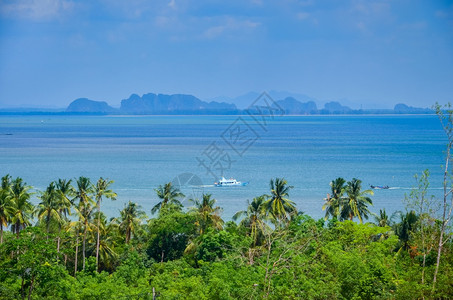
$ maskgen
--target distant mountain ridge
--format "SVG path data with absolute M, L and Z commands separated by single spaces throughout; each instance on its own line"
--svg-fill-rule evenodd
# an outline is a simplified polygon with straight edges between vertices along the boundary
M 213 101 L 209 102 L 203 101 L 192 95 L 177 94 L 171 95 L 147 93 L 141 97 L 137 94 L 133 94 L 127 99 L 121 100 L 121 107 L 117 109 L 110 106 L 104 101 L 96 101 L 83 98 L 75 99 L 65 111 L 69 113 L 115 114 L 149 115 L 176 114 L 237 114 L 238 110 L 234 104 Z
M 106 113 L 104 114 L 116 113 L 119 111 L 118 110 L 108 105 L 107 102 L 103 101 L 96 101 L 85 98 L 79 98 L 70 103 L 70 104 L 66 110 L 68 112 L 83 113 L 87 112 Z
M 311 101 L 309 101 L 305 103 L 299 101 L 292 97 L 288 97 L 284 99 L 276 101 L 276 105 L 277 105 L 282 108 L 285 112 L 285 114 L 317 114 L 318 112 L 317 106 L 315 102 Z
M 220 112 L 228 114 L 237 113 L 238 111 L 235 105 L 223 102 L 214 102 L 216 101 L 207 102 L 203 101 L 192 95 L 177 94 L 171 95 L 147 93 L 141 97 L 136 94 L 132 94 L 129 98 L 121 101 L 120 112 L 128 114 L 209 114 L 217 114 Z
M 256 99 L 262 94 L 254 91 L 232 98 L 230 97 L 216 97 L 209 100 L 214 101 L 220 101 L 235 104 L 238 109 L 245 109 Z M 285 99 L 289 97 L 296 99 L 301 102 L 309 102 L 311 101 L 316 103 L 317 100 L 304 94 L 291 93 L 282 91 L 277 91 L 271 90 L 267 93 L 273 100 L 278 100 Z
M 405 114 L 410 113 L 422 113 L 420 114 L 428 113 L 432 113 L 433 111 L 432 109 L 426 108 L 420 108 L 409 106 L 405 104 L 400 103 L 395 105 L 394 110 L 395 113 Z
M 208 114 L 222 114 L 226 115 L 247 113 L 246 109 L 237 107 L 234 103 L 230 103 L 214 101 L 206 102 L 192 95 L 184 94 L 172 94 L 172 95 L 148 93 L 141 96 L 133 93 L 129 98 L 121 100 L 121 105 L 119 109 L 111 107 L 104 101 L 96 101 L 85 98 L 80 98 L 73 101 L 66 110 L 67 113 L 110 114 L 148 115 L 185 114 L 193 115 Z M 316 103 L 307 96 L 301 95 L 309 101 L 302 102 L 292 96 L 285 97 L 284 99 L 276 100 L 273 105 L 284 110 L 284 114 L 291 115 L 336 114 L 420 114 L 433 113 L 433 110 L 426 108 L 418 108 L 409 106 L 402 103 L 395 105 L 394 109 L 354 109 L 343 105 L 339 102 L 333 101 L 325 103 L 323 108 L 318 108 Z M 243 97 L 256 99 L 259 95 L 254 93 L 250 93 L 243 96 Z M 237 97 L 236 101 L 242 101 L 246 98 Z M 280 92 L 281 96 L 286 93 Z M 241 107 L 245 107 L 242 102 Z

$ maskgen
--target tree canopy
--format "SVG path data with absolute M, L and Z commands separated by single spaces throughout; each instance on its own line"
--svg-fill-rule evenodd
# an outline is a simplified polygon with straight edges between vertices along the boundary
M 323 206 L 329 219 L 316 220 L 303 213 L 297 213 L 296 204 L 289 199 L 290 185 L 283 179 L 270 180 L 271 193 L 244 202 L 244 208 L 235 214 L 232 221 L 225 222 L 221 217 L 222 210 L 211 194 L 203 194 L 201 199 L 191 199 L 192 207 L 184 208 L 178 202 L 169 200 L 159 207 L 159 215 L 149 218 L 137 202 L 127 201 L 117 217 L 109 219 L 102 213 L 101 198 L 117 198 L 111 186 L 112 181 L 100 178 L 94 186 L 89 178 L 81 177 L 74 181 L 60 179 L 49 184 L 45 190 L 37 194 L 38 203 L 35 207 L 30 200 L 30 187 L 21 180 L 3 176 L 0 192 L 0 219 L 3 230 L 12 224 L 12 232 L 4 230 L 0 247 L 0 299 L 30 298 L 93 299 L 152 299 L 156 297 L 167 299 L 358 299 L 452 298 L 453 270 L 453 246 L 450 239 L 445 243 L 434 289 L 433 282 L 436 266 L 436 250 L 440 227 L 437 220 L 426 217 L 427 210 L 408 210 L 391 219 L 383 209 L 375 218 L 375 223 L 365 221 L 371 213 L 368 207 L 372 203 L 369 192 L 362 190 L 360 179 L 348 181 L 338 178 L 330 183 L 330 193 Z M 415 191 L 409 197 L 419 206 L 421 197 Z M 14 218 L 20 207 L 22 219 Z

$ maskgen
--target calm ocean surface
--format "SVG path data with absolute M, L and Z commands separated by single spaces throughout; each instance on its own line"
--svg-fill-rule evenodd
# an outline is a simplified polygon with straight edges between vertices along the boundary
M 203 192 L 211 193 L 223 210 L 223 218 L 228 221 L 234 213 L 246 207 L 246 200 L 269 192 L 270 178 L 285 177 L 293 187 L 289 198 L 296 202 L 298 208 L 316 218 L 324 216 L 322 209 L 323 199 L 330 190 L 329 181 L 341 176 L 348 180 L 354 177 L 362 179 L 364 189 L 372 185 L 389 185 L 391 190 L 374 190 L 372 211 L 378 212 L 380 208 L 386 208 L 388 212 L 404 209 L 403 198 L 415 184 L 414 175 L 428 168 L 431 172 L 431 193 L 441 194 L 443 153 L 447 141 L 436 116 L 287 116 L 256 120 L 246 116 L 183 116 L 0 116 L 0 175 L 20 176 L 37 190 L 43 190 L 50 182 L 59 178 L 74 178 L 84 175 L 95 181 L 101 176 L 115 181 L 113 188 L 119 195 L 117 202 L 106 200 L 103 205 L 105 213 L 111 217 L 116 216 L 128 200 L 138 202 L 148 215 L 157 198 L 153 189 L 178 177 L 183 184 L 189 177 L 183 173 L 193 173 L 192 181 L 204 185 L 200 187 L 183 186 L 182 190 L 189 197 L 198 196 Z M 222 172 L 226 176 L 250 183 L 244 187 L 219 188 L 211 185 Z

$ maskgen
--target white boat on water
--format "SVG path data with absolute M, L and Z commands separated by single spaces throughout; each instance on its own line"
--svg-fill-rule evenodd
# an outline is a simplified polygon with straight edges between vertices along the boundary
M 219 181 L 214 183 L 214 185 L 219 187 L 230 186 L 244 186 L 248 184 L 247 182 L 243 183 L 241 181 L 237 181 L 237 180 L 233 178 L 227 179 L 226 180 L 223 176 Z

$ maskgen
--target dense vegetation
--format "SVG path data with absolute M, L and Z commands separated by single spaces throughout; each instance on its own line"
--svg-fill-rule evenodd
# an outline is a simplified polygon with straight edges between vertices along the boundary
M 325 200 L 326 219 L 316 220 L 298 211 L 288 196 L 291 188 L 284 179 L 271 180 L 269 195 L 256 196 L 243 210 L 235 214 L 232 221 L 225 223 L 221 218 L 221 209 L 209 194 L 204 194 L 201 199 L 193 199 L 192 208 L 184 209 L 179 201 L 184 195 L 169 182 L 155 190 L 159 202 L 153 208 L 156 217 L 148 218 L 137 204 L 129 202 L 118 217 L 107 220 L 101 210 L 101 203 L 107 199 L 116 199 L 116 194 L 109 188 L 112 182 L 101 178 L 94 184 L 87 178 L 81 177 L 74 181 L 61 179 L 52 183 L 38 195 L 39 204 L 35 206 L 30 203 L 30 187 L 19 178 L 13 179 L 7 175 L 2 178 L 0 193 L 0 299 L 30 298 L 97 299 L 137 299 L 159 297 L 163 299 L 285 299 L 305 298 L 309 299 L 434 298 L 453 298 L 453 252 L 451 240 L 444 245 L 435 287 L 432 280 L 436 265 L 436 244 L 440 231 L 440 222 L 414 210 L 398 215 L 399 220 L 393 222 L 384 211 L 375 217 L 375 223 L 361 223 L 371 215 L 368 209 L 371 191 L 361 191 L 361 180 L 353 179 L 348 182 L 341 178 L 331 181 L 331 194 Z M 423 193 L 427 190 L 422 186 L 415 189 L 408 199 L 408 206 Z M 419 182 L 426 183 L 428 174 L 424 173 Z M 37 222 L 32 226 L 33 217 Z
M 189 209 L 182 207 L 180 200 L 184 195 L 170 182 L 156 189 L 157 202 L 151 211 L 152 219 L 136 203 L 128 202 L 118 217 L 108 220 L 102 212 L 102 201 L 116 200 L 117 194 L 111 189 L 112 181 L 100 178 L 95 183 L 83 176 L 73 181 L 61 179 L 50 183 L 46 189 L 38 194 L 39 204 L 31 204 L 32 188 L 20 178 L 2 177 L 0 189 L 0 299 L 11 299 L 263 299 L 453 299 L 453 249 L 451 224 L 453 207 L 453 178 L 449 165 L 453 143 L 453 110 L 448 106 L 446 116 L 440 106 L 435 106 L 448 140 L 444 170 L 443 198 L 437 199 L 429 195 L 429 171 L 415 177 L 417 184 L 405 200 L 406 210 L 389 217 L 384 209 L 377 215 L 370 213 L 372 190 L 362 190 L 361 180 L 337 178 L 330 183 L 330 190 L 324 202 L 325 218 L 316 220 L 298 210 L 289 196 L 292 187 L 282 178 L 270 180 L 270 192 L 255 198 L 233 216 L 233 220 L 225 223 L 221 217 L 221 209 L 209 193 L 193 200 Z M 365 223 L 372 216 L 375 222 Z

